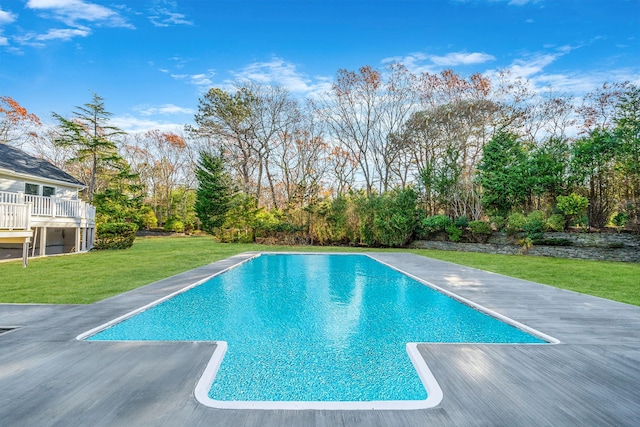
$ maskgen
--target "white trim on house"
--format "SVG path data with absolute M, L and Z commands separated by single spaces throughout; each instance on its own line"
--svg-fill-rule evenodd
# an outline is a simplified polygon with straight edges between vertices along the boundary
M 66 181 L 59 180 L 41 177 L 30 174 L 21 173 L 13 170 L 0 167 L 0 173 L 2 173 L 13 177 L 22 179 L 26 181 L 41 182 L 52 184 L 59 186 L 66 187 L 72 187 L 78 190 L 78 191 L 83 189 L 86 187 L 85 185 L 77 184 Z

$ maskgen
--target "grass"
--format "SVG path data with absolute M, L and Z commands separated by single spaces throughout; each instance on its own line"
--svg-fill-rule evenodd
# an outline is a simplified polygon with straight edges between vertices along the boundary
M 23 269 L 21 262 L 0 263 L 0 303 L 13 303 L 88 304 L 203 265 L 246 251 L 304 251 L 357 252 L 363 250 L 358 248 L 332 247 L 297 247 L 248 244 L 220 244 L 207 237 L 183 237 L 179 238 L 139 238 L 131 249 L 123 251 L 99 251 L 76 255 L 35 259 L 30 261 L 28 268 Z M 498 255 L 413 249 L 409 250 L 383 249 L 381 251 L 404 251 L 478 268 L 506 275 L 640 306 L 640 264 L 551 258 Z

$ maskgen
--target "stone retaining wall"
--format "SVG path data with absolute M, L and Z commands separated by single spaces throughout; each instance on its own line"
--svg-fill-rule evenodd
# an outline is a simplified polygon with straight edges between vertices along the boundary
M 527 251 L 528 255 L 566 258 L 600 260 L 630 262 L 640 262 L 640 237 L 627 233 L 544 233 L 544 239 L 550 239 L 561 240 L 566 246 L 535 244 Z M 460 243 L 445 241 L 431 241 L 421 240 L 412 242 L 411 247 L 429 249 L 470 252 L 477 252 L 514 255 L 521 253 L 521 246 L 517 244 L 518 236 L 508 236 L 503 233 L 494 233 L 486 243 Z
M 168 231 L 154 230 L 139 230 L 135 233 L 137 237 L 166 237 L 185 236 L 185 233 L 181 233 Z

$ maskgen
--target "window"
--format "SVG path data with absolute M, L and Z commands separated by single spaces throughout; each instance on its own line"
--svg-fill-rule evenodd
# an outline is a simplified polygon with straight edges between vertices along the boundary
M 25 183 L 25 195 L 39 195 L 39 185 L 35 184 Z
M 47 186 L 43 186 L 42 189 L 42 196 L 47 197 L 55 196 L 55 188 L 53 187 Z

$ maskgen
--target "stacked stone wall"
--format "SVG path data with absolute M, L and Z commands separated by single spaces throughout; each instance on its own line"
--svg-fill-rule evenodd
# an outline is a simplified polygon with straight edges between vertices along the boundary
M 599 260 L 630 262 L 640 262 L 640 237 L 629 233 L 545 233 L 542 241 L 530 247 L 527 251 L 527 255 L 565 258 Z M 524 236 L 509 236 L 503 233 L 495 233 L 488 238 L 487 243 L 460 243 L 445 241 L 438 241 L 424 240 L 414 241 L 411 246 L 417 248 L 455 251 L 503 254 L 515 255 L 521 253 L 523 247 L 517 241 Z

